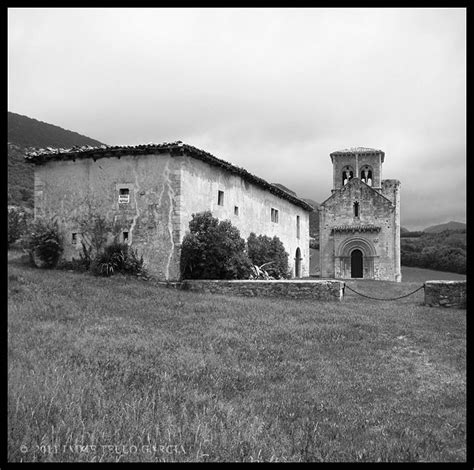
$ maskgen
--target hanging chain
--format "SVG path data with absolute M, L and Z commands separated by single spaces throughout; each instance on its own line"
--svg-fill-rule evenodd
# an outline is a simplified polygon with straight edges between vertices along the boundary
M 393 300 L 397 300 L 402 298 L 407 297 L 415 293 L 424 288 L 424 285 L 421 286 L 414 291 L 409 293 L 408 294 L 393 298 L 380 298 L 368 296 L 359 292 L 358 292 L 351 288 L 346 284 L 344 288 L 346 288 L 355 293 L 363 297 L 375 300 L 386 300 L 388 301 Z

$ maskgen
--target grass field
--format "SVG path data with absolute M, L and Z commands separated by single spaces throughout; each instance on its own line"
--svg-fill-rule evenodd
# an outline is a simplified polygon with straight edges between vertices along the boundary
M 466 275 L 462 274 L 445 272 L 431 270 L 427 269 L 423 269 L 414 267 L 406 267 L 402 266 L 402 282 L 424 282 L 428 280 L 466 280 Z
M 122 277 L 98 278 L 78 273 L 32 269 L 11 258 L 8 275 L 8 461 L 368 461 L 466 461 L 466 349 L 465 310 L 428 308 L 422 305 L 422 291 L 400 301 L 376 302 L 348 293 L 342 302 L 320 302 L 214 296 L 162 288 L 147 282 Z M 379 297 L 400 295 L 419 286 L 419 281 L 396 283 L 350 281 L 352 288 Z

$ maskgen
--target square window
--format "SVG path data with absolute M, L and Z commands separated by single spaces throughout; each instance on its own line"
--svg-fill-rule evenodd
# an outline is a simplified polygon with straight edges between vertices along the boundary
M 239 208 L 238 206 L 234 206 L 234 215 L 238 216 L 239 214 Z
M 128 231 L 124 231 L 123 234 L 123 241 L 125 242 L 129 240 L 129 233 Z
M 224 192 L 219 190 L 218 193 L 218 205 L 223 206 L 224 204 Z
M 77 243 L 77 233 L 72 233 L 72 237 L 71 241 L 73 245 L 76 245 Z
M 119 198 L 118 202 L 121 204 L 128 203 L 130 202 L 130 192 L 129 188 L 120 188 L 119 191 Z

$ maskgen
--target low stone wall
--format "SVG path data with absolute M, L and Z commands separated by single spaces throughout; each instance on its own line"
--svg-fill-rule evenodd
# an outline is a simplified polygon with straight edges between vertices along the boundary
M 333 300 L 340 301 L 343 297 L 345 283 L 343 281 L 331 280 L 288 280 L 284 281 L 274 280 L 231 280 L 227 281 L 219 280 L 186 280 L 181 282 L 181 289 L 202 292 L 229 295 L 256 297 L 259 296 L 322 300 Z
M 466 308 L 466 297 L 467 281 L 452 281 L 434 280 L 432 281 L 426 281 L 424 285 L 425 295 L 425 304 L 429 306 L 437 306 L 457 308 Z

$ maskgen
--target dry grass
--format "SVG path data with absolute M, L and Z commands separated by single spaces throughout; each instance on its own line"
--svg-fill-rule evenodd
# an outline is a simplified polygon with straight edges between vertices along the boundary
M 234 298 L 165 289 L 145 282 L 121 277 L 105 279 L 67 272 L 34 270 L 12 261 L 9 266 L 8 360 L 9 380 L 8 409 L 8 461 L 445 461 L 466 461 L 465 310 L 427 308 L 421 304 L 423 292 L 397 302 L 368 301 L 348 292 L 343 303 Z M 381 296 L 408 291 L 412 283 L 352 282 L 352 287 Z

